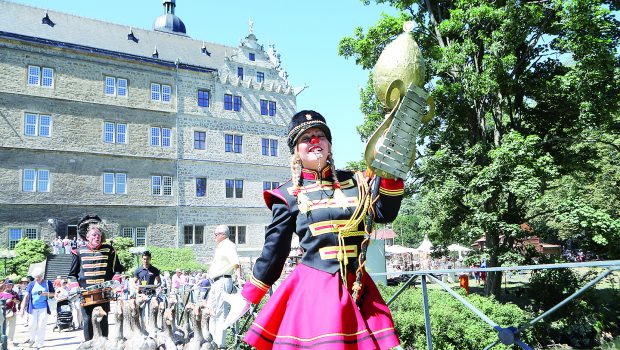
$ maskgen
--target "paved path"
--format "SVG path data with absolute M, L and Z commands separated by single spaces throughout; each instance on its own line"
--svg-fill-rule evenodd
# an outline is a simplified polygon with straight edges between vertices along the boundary
M 55 331 L 53 330 L 56 324 L 56 316 L 54 311 L 51 315 L 48 316 L 44 346 L 40 349 L 59 350 L 75 350 L 84 339 L 83 336 L 83 330 L 74 330 L 66 329 L 61 332 Z M 18 316 L 14 342 L 19 343 L 15 346 L 9 342 L 8 346 L 9 350 L 13 349 L 17 350 L 24 349 L 32 349 L 25 344 L 29 339 L 30 335 L 28 329 L 25 325 L 26 321 L 26 317 L 23 318 Z M 111 313 L 108 318 L 110 325 L 110 336 L 115 328 L 111 326 L 114 324 L 114 318 L 113 313 L 115 309 L 114 303 L 112 303 L 111 308 L 112 308 Z

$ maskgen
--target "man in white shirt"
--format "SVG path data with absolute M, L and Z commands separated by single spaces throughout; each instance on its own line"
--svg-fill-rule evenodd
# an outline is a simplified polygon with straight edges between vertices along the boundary
M 213 281 L 207 302 L 212 314 L 209 323 L 209 330 L 213 337 L 214 342 L 221 348 L 225 348 L 226 342 L 227 328 L 224 327 L 224 322 L 229 311 L 229 305 L 224 302 L 224 294 L 232 292 L 232 275 L 234 273 L 240 285 L 244 282 L 242 278 L 238 255 L 235 244 L 229 240 L 229 228 L 225 225 L 218 225 L 214 231 L 214 239 L 216 243 L 216 247 L 214 257 L 209 268 L 209 278 Z

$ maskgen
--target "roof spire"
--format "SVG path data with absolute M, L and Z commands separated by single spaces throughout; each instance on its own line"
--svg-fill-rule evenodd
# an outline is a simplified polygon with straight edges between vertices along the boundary
M 165 14 L 174 14 L 174 9 L 176 5 L 175 2 L 177 1 L 173 0 L 163 0 L 163 5 L 165 9 Z

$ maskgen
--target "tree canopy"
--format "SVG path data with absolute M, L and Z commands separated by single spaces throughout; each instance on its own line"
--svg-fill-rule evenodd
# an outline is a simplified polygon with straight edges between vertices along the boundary
M 618 258 L 620 243 L 620 176 L 619 49 L 620 27 L 615 13 L 619 4 L 614 0 L 544 0 L 540 1 L 438 0 L 375 0 L 401 10 L 397 17 L 382 15 L 375 25 L 367 29 L 355 28 L 352 36 L 342 38 L 338 53 L 366 69 L 372 68 L 383 48 L 400 33 L 404 21 L 413 20 L 416 24 L 414 35 L 423 52 L 427 70 L 426 89 L 432 92 L 436 103 L 436 117 L 421 127 L 419 138 L 420 156 L 408 182 L 415 199 L 419 228 L 436 241 L 469 243 L 485 235 L 490 266 L 498 266 L 502 254 L 511 250 L 518 238 L 531 234 L 530 227 L 538 235 L 572 240 L 581 246 L 607 257 Z M 358 130 L 363 139 L 369 136 L 387 112 L 376 98 L 370 81 L 361 92 L 361 109 L 366 118 Z M 489 273 L 488 291 L 499 291 L 498 276 Z

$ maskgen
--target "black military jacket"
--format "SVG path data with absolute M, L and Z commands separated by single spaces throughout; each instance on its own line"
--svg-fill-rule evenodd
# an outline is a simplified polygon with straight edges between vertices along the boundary
M 341 189 L 347 198 L 345 208 L 333 199 L 333 184 L 328 169 L 322 174 L 304 168 L 302 172 L 303 186 L 298 189 L 298 194 L 303 193 L 309 200 L 300 205 L 291 181 L 285 183 L 277 189 L 264 192 L 265 201 L 272 212 L 272 223 L 266 228 L 264 248 L 253 269 L 253 275 L 242 291 L 246 299 L 256 303 L 279 277 L 291 249 L 292 236 L 296 233 L 299 237 L 300 245 L 304 252 L 300 262 L 315 269 L 334 274 L 342 268 L 338 258 L 339 245 L 337 229 L 347 223 L 360 203 L 359 192 L 359 184 L 368 180 L 362 172 L 338 171 L 337 176 Z M 404 183 L 399 179 L 393 180 L 381 179 L 379 197 L 374 206 L 375 222 L 383 223 L 392 221 L 396 218 L 402 198 Z M 365 234 L 362 220 L 357 229 L 346 233 L 344 239 L 344 249 L 346 253 L 345 263 L 348 271 L 353 272 L 357 269 L 361 243 L 364 239 Z

